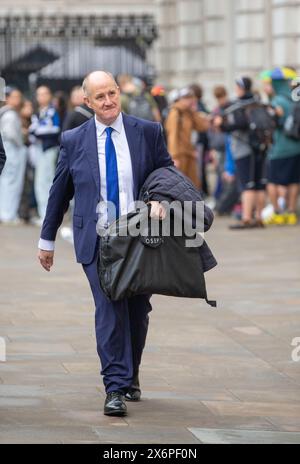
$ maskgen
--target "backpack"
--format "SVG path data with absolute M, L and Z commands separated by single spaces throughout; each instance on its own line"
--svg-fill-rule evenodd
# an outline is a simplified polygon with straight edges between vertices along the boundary
M 131 96 L 127 106 L 127 113 L 136 117 L 147 120 L 152 121 L 154 120 L 152 108 L 150 103 L 146 96 L 143 93 L 139 95 L 135 95 Z
M 245 111 L 246 116 L 249 123 L 249 142 L 252 148 L 256 152 L 262 153 L 264 154 L 272 143 L 273 141 L 273 133 L 276 127 L 276 123 L 273 111 L 266 105 L 262 103 L 258 102 L 253 102 L 246 106 Z
M 284 124 L 284 132 L 286 136 L 295 140 L 300 140 L 300 103 L 299 102 L 293 104 L 289 114 Z

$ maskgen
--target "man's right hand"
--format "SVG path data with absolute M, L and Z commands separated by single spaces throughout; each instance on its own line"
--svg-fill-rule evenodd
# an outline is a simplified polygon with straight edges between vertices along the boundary
M 43 267 L 48 273 L 53 265 L 54 255 L 54 251 L 48 251 L 42 250 L 40 249 L 38 253 L 38 258 L 42 267 Z

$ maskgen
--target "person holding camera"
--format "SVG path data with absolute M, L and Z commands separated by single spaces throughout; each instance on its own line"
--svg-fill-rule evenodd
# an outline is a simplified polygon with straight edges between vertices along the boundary
M 263 226 L 261 215 L 263 209 L 265 205 L 266 194 L 265 193 L 267 181 L 265 177 L 265 164 L 267 144 L 261 144 L 261 140 L 258 141 L 258 134 L 251 130 L 253 126 L 250 113 L 254 114 L 254 109 L 264 105 L 259 104 L 252 91 L 252 82 L 250 78 L 246 77 L 242 77 L 236 80 L 236 89 L 237 101 L 226 110 L 224 116 L 217 116 L 214 120 L 214 126 L 222 129 L 223 131 L 231 134 L 231 147 L 236 169 L 236 174 L 241 195 L 242 203 L 242 220 L 236 224 L 231 225 L 229 229 L 236 230 L 240 230 Z M 260 108 L 260 113 L 267 117 L 265 109 Z

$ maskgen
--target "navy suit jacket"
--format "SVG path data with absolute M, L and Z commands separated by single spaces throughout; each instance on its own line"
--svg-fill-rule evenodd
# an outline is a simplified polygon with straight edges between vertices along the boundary
M 100 171 L 99 167 L 95 120 L 93 118 L 76 129 L 67 131 L 62 134 L 60 153 L 55 176 L 50 192 L 46 214 L 41 233 L 41 238 L 50 241 L 54 241 L 58 230 L 63 220 L 64 215 L 68 208 L 70 200 L 75 196 L 75 204 L 73 220 L 74 238 L 74 243 L 77 261 L 83 264 L 90 264 L 94 257 L 97 241 L 96 224 L 98 220 L 98 215 L 96 211 L 97 206 L 100 201 Z M 158 168 L 173 165 L 172 161 L 165 144 L 160 124 L 147 121 L 123 114 L 123 120 L 131 157 L 133 174 L 134 190 L 134 199 L 138 200 L 139 191 L 149 174 Z
M 6 157 L 5 152 L 2 141 L 1 134 L 0 137 L 0 176 L 6 161 Z

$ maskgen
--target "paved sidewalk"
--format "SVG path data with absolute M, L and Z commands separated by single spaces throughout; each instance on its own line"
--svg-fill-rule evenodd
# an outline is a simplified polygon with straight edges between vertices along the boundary
M 0 443 L 172 443 L 176 444 L 277 442 L 300 443 L 300 363 L 292 360 L 292 340 L 300 335 L 300 227 L 243 232 L 228 232 L 226 219 L 215 221 L 214 229 L 207 237 L 219 261 L 219 267 L 207 276 L 209 298 L 218 300 L 219 307 L 216 311 L 200 301 L 153 296 L 153 310 L 150 316 L 150 329 L 141 371 L 143 401 L 137 404 L 128 404 L 129 414 L 126 418 L 111 418 L 103 416 L 104 389 L 99 377 L 99 366 L 95 348 L 93 304 L 88 285 L 80 266 L 75 264 L 72 247 L 59 239 L 57 244 L 55 268 L 49 275 L 40 268 L 36 258 L 37 229 L 30 227 L 11 228 L 0 226 L 0 337 L 5 337 L 7 348 L 7 362 L 0 362 Z

